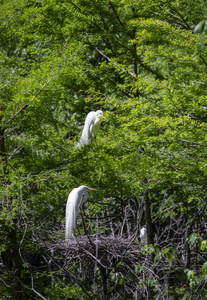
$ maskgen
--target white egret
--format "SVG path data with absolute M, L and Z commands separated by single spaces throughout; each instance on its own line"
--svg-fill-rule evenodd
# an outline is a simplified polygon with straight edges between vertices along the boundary
M 147 230 L 145 226 L 141 228 L 140 231 L 140 239 L 141 243 L 145 244 L 146 246 L 147 242 Z
M 74 232 L 76 228 L 76 223 L 77 215 L 78 215 L 81 204 L 87 200 L 88 196 L 88 192 L 89 190 L 94 191 L 98 191 L 94 189 L 83 185 L 76 188 L 74 188 L 70 193 L 67 201 L 66 210 L 66 217 L 65 234 L 65 238 L 66 240 L 70 239 L 74 237 Z
M 86 117 L 84 126 L 79 142 L 77 146 L 80 148 L 82 146 L 88 144 L 90 144 L 95 137 L 96 137 L 100 126 L 101 120 L 103 117 L 103 112 L 100 110 L 96 110 L 98 111 L 92 111 L 88 113 Z

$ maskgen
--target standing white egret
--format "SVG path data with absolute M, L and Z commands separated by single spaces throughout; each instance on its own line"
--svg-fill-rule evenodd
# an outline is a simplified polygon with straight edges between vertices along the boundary
M 70 193 L 67 201 L 66 210 L 66 217 L 65 234 L 65 238 L 66 240 L 70 239 L 74 237 L 74 232 L 76 228 L 76 222 L 77 216 L 79 212 L 80 205 L 87 200 L 88 196 L 88 192 L 89 190 L 94 191 L 98 191 L 94 189 L 83 185 L 76 188 L 74 188 Z
M 82 146 L 88 144 L 90 144 L 95 137 L 96 137 L 100 126 L 101 120 L 103 117 L 103 112 L 100 110 L 96 110 L 98 111 L 92 111 L 88 113 L 86 117 L 84 126 L 79 142 L 77 146 L 80 148 Z
M 141 228 L 140 231 L 140 239 L 141 243 L 145 244 L 146 246 L 147 242 L 147 230 L 145 226 Z

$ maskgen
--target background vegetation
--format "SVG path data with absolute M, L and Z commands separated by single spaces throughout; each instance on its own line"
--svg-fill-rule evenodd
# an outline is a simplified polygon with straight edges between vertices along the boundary
M 207 186 L 207 58 L 205 31 L 197 27 L 197 35 L 193 30 L 198 23 L 205 24 L 207 12 L 206 1 L 180 0 L 111 0 L 75 0 L 71 1 L 43 0 L 0 0 L 0 7 L 0 136 L 0 181 L 1 205 L 0 218 L 0 299 L 207 299 L 207 242 L 206 238 L 207 218 L 206 196 Z M 69 191 L 82 184 L 98 189 L 100 193 L 92 194 L 78 219 L 77 244 L 69 245 L 64 244 L 65 207 Z M 102 109 L 105 117 L 95 142 L 80 149 L 75 148 L 88 111 Z M 148 230 L 148 246 L 140 245 L 139 230 L 145 223 Z

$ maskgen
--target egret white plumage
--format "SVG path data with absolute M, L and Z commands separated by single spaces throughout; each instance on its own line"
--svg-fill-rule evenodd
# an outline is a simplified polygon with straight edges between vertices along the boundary
M 77 146 L 80 148 L 82 146 L 88 144 L 90 144 L 95 137 L 96 137 L 100 126 L 101 120 L 103 117 L 103 112 L 100 110 L 96 110 L 98 111 L 92 111 L 88 113 L 86 117 L 84 126 L 79 142 Z
M 87 200 L 88 196 L 88 192 L 89 190 L 94 191 L 98 191 L 94 189 L 83 185 L 76 188 L 74 188 L 70 193 L 67 201 L 66 210 L 66 216 L 65 235 L 65 239 L 68 240 L 74 237 L 74 232 L 76 228 L 76 221 L 78 213 L 79 213 L 80 205 Z
M 141 228 L 140 231 L 140 239 L 141 243 L 145 244 L 146 246 L 147 242 L 147 230 L 145 226 Z

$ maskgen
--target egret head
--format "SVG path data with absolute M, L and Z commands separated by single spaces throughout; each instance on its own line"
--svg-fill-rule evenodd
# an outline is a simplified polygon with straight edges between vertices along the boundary
M 96 113 L 96 118 L 101 119 L 103 116 L 103 112 L 101 110 L 97 110 Z
M 95 191 L 99 191 L 97 190 L 84 185 L 83 185 L 78 188 L 82 191 L 87 190 Z
M 86 186 L 84 185 L 80 186 L 77 188 L 77 191 L 80 197 L 81 197 L 81 201 L 85 202 L 88 198 L 88 192 L 91 191 L 98 191 L 94 189 Z

